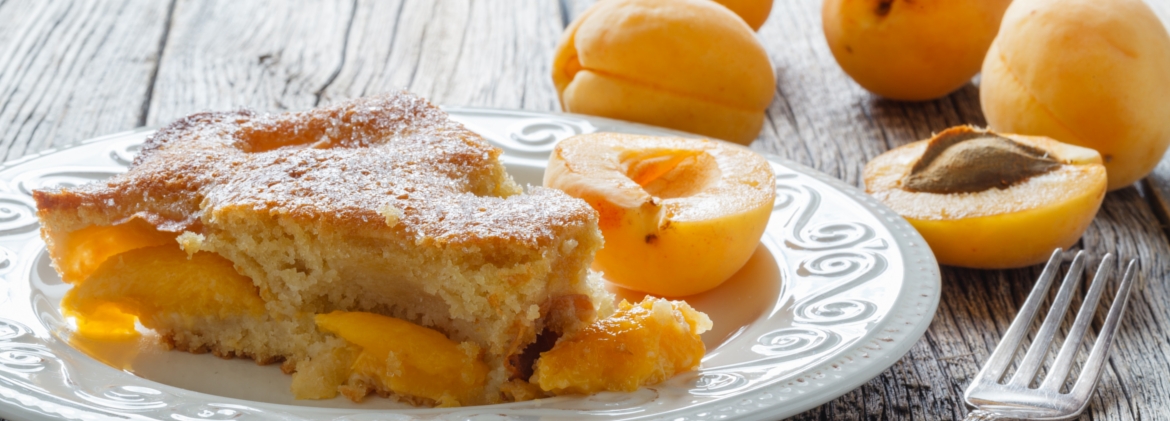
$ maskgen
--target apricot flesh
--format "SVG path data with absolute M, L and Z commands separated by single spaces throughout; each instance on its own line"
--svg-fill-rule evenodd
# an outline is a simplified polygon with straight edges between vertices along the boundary
M 927 241 L 940 263 L 955 266 L 992 269 L 1022 267 L 1044 262 L 1056 247 L 1069 247 L 1078 240 L 1095 215 L 1105 195 L 1106 175 L 1099 154 L 1090 149 L 1061 143 L 1048 138 L 1006 134 L 999 135 L 1042 151 L 1061 164 L 1049 171 L 1004 188 L 994 187 L 973 193 L 936 193 L 907 191 L 902 185 L 904 178 L 926 149 L 929 140 L 911 143 L 884 153 L 867 164 L 864 173 L 867 192 L 907 219 Z M 959 131 L 974 130 L 967 127 L 949 129 L 935 136 L 947 136 Z
M 984 60 L 980 88 L 981 105 L 989 125 L 995 130 L 1046 137 L 1097 150 L 1103 157 L 1108 174 L 1108 189 L 1113 190 L 1129 186 L 1153 170 L 1170 144 L 1170 50 L 1170 36 L 1161 22 L 1144 2 L 1137 0 L 1100 1 L 1084 0 L 1017 0 L 1006 12 L 1001 29 Z
M 775 194 L 773 173 L 767 160 L 744 147 L 716 141 L 606 133 L 596 133 L 576 136 L 562 141 L 553 152 L 544 178 L 544 186 L 560 189 L 589 203 L 599 214 L 599 223 L 605 243 L 594 259 L 595 267 L 603 271 L 607 280 L 627 288 L 664 296 L 686 296 L 714 288 L 740 269 L 755 250 L 771 215 Z
M 371 313 L 336 311 L 315 316 L 317 327 L 323 331 L 332 333 L 361 348 L 350 368 L 352 373 L 374 383 L 378 388 L 402 395 L 428 399 L 442 406 L 458 406 L 481 402 L 489 368 L 481 361 L 479 348 L 471 343 L 460 344 L 452 341 L 438 331 L 396 318 Z
M 152 225 L 139 219 L 133 219 L 126 223 L 110 226 L 92 226 L 70 233 L 58 252 L 54 253 L 63 281 L 67 283 L 76 283 L 83 280 L 108 258 L 133 249 L 175 243 L 176 234 L 159 231 Z
M 588 114 L 663 126 L 744 144 L 756 139 L 763 124 L 765 110 L 771 101 L 775 87 L 775 77 L 767 54 L 750 27 L 730 10 L 708 0 L 610 0 L 595 3 L 567 28 L 558 45 L 552 67 L 552 77 L 564 111 Z
M 96 338 L 114 338 L 135 335 L 134 320 L 139 320 L 145 327 L 153 329 L 173 323 L 173 317 L 189 321 L 195 327 L 200 319 L 226 320 L 237 317 L 259 317 L 265 313 L 264 304 L 251 279 L 238 273 L 231 262 L 214 253 L 198 252 L 190 257 L 175 244 L 134 249 L 105 260 L 86 280 L 67 292 L 61 303 L 63 314 L 77 318 L 79 335 Z
M 676 374 L 697 369 L 706 350 L 698 334 L 711 328 L 711 323 L 705 314 L 696 311 L 684 302 L 648 297 L 638 304 L 631 304 L 623 299 L 618 310 L 612 317 L 599 320 L 581 330 L 560 339 L 552 349 L 543 353 L 537 361 L 531 381 L 545 391 L 555 394 L 588 394 L 604 391 L 633 391 L 644 385 L 656 384 Z
M 999 27 L 1000 18 L 1012 0 L 825 0 L 822 9 L 823 28 L 830 50 L 842 69 L 861 86 L 874 93 L 891 99 L 917 101 L 942 97 L 966 84 L 979 70 L 984 57 Z

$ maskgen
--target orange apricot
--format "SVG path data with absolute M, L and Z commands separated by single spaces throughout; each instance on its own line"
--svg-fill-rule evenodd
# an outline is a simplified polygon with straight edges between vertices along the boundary
M 944 96 L 966 84 L 979 70 L 984 57 L 999 27 L 1000 19 L 1011 0 L 827 0 L 823 3 L 822 18 L 825 35 L 833 55 L 844 71 L 866 90 L 891 99 L 918 101 Z
M 870 161 L 865 167 L 864 178 L 867 192 L 907 219 L 926 240 L 941 264 L 988 269 L 1021 267 L 1045 262 L 1056 247 L 1067 248 L 1079 239 L 1094 217 L 1105 195 L 1106 175 L 1099 154 L 1090 149 L 1062 143 L 1048 138 L 997 133 L 957 126 L 940 133 L 928 140 L 911 143 L 889 151 Z
M 1108 189 L 1113 190 L 1129 186 L 1154 170 L 1170 143 L 1170 36 L 1160 20 L 1142 0 L 1095 1 L 1091 0 L 1017 0 L 1007 11 L 1000 31 L 984 61 L 980 87 L 981 104 L 988 123 L 995 130 L 1049 137 L 1064 142 L 1095 149 L 1102 155 L 1108 174 Z
M 685 296 L 713 289 L 741 268 L 756 249 L 770 217 L 775 196 L 774 177 L 768 160 L 744 147 L 717 141 L 604 133 L 578 135 L 563 141 L 554 150 L 544 177 L 544 185 L 562 190 L 589 203 L 598 213 L 605 244 L 595 257 L 595 266 L 604 272 L 607 280 L 627 288 L 665 296 Z
M 707 0 L 608 0 L 594 4 L 567 28 L 558 46 L 552 67 L 552 78 L 565 111 L 633 121 L 672 128 L 744 144 L 756 139 L 763 124 L 765 110 L 771 101 L 775 87 L 774 73 L 766 52 L 749 26 L 729 9 Z
M 772 9 L 773 4 L 773 0 L 713 0 L 728 8 L 741 17 L 753 30 L 758 31 L 768 18 Z

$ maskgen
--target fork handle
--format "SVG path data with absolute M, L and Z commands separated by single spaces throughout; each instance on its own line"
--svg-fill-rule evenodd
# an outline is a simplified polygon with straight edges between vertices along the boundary
M 986 411 L 977 409 L 970 412 L 967 416 L 964 421 L 990 421 L 1003 420 L 1002 416 Z

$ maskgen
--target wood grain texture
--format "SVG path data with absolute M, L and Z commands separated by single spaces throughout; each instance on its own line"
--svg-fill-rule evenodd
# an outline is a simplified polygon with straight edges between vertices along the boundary
M 173 3 L 132 0 L 49 2 L 0 0 L 0 156 L 7 159 L 144 124 L 159 125 L 193 112 L 244 107 L 271 112 L 306 109 L 325 102 L 406 88 L 441 104 L 557 111 L 557 97 L 548 74 L 554 49 L 563 27 L 592 4 L 592 0 L 404 0 L 258 1 L 250 2 L 177 0 Z M 939 100 L 916 103 L 889 101 L 867 93 L 840 70 L 824 42 L 818 0 L 776 0 L 770 20 L 758 32 L 777 74 L 777 91 L 762 134 L 752 147 L 816 168 L 859 187 L 864 163 L 887 150 L 957 124 L 985 125 L 978 99 L 978 80 Z M 1039 273 L 1039 268 L 999 271 L 944 268 L 942 298 L 934 321 L 922 339 L 893 367 L 854 391 L 793 418 L 800 420 L 961 420 L 966 411 L 961 394 L 1006 329 Z M 1084 420 L 1164 419 L 1170 411 L 1170 289 L 1164 281 L 1170 273 L 1170 252 L 1163 226 L 1170 223 L 1170 161 L 1165 161 L 1144 184 L 1108 194 L 1099 214 L 1078 246 L 1098 256 L 1110 251 L 1124 258 L 1139 258 L 1144 289 L 1134 296 L 1106 373 Z M 1170 0 L 1149 1 L 1164 22 L 1170 20 Z
M 129 129 L 141 125 L 145 114 L 143 106 L 156 69 L 159 41 L 166 32 L 169 3 L 152 0 L 115 0 L 102 2 L 64 2 L 10 1 L 0 2 L 0 159 L 9 160 L 50 148 L 73 144 L 87 138 Z
M 360 2 L 347 47 L 346 60 L 337 78 L 324 92 L 325 99 L 349 98 L 405 88 L 438 104 L 552 111 L 557 109 L 557 98 L 549 75 L 553 52 L 562 29 L 561 12 L 557 3 L 544 0 L 518 0 L 503 2 L 456 0 L 452 1 L 420 2 L 416 1 Z
M 176 3 L 150 102 L 147 125 L 161 125 L 198 111 L 246 108 L 267 112 L 310 109 L 319 102 L 319 94 L 335 76 L 342 62 L 348 28 L 354 16 L 354 2 L 350 0 L 249 2 L 183 0 Z

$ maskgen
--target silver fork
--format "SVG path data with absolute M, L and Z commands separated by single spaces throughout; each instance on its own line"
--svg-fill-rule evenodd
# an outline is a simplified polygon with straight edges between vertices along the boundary
M 967 388 L 964 397 L 967 403 L 977 409 L 967 415 L 966 421 L 985 421 L 1005 419 L 1064 420 L 1078 416 L 1086 407 L 1104 368 L 1113 338 L 1127 305 L 1128 297 L 1135 271 L 1135 260 L 1130 260 L 1105 321 L 1078 378 L 1068 393 L 1061 393 L 1075 356 L 1096 310 L 1106 282 L 1112 271 L 1114 257 L 1108 253 L 1103 259 L 1072 326 L 1054 362 L 1037 389 L 1031 386 L 1070 304 L 1072 293 L 1079 283 L 1085 264 L 1084 251 L 1078 252 L 1069 269 L 1047 315 L 1023 359 L 1011 379 L 1005 383 L 1000 382 L 1031 326 L 1038 309 L 1062 263 L 1062 250 L 1056 249 L 1029 296 L 1003 338 L 974 380 Z

